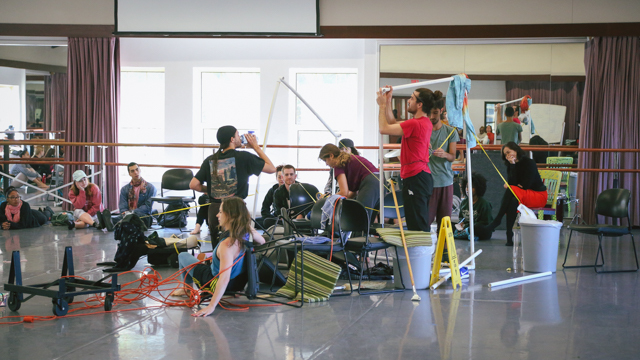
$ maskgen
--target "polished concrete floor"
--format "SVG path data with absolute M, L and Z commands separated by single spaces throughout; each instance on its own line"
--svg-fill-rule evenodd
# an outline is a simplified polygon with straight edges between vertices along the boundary
M 562 229 L 557 272 L 552 276 L 523 284 L 489 289 L 487 283 L 524 275 L 514 270 L 512 248 L 504 246 L 504 232 L 494 233 L 495 240 L 475 243 L 484 251 L 477 260 L 477 267 L 463 283 L 462 290 L 453 292 L 450 283 L 435 291 L 420 290 L 421 302 L 411 302 L 412 292 L 361 296 L 335 297 L 326 303 L 306 305 L 301 309 L 284 306 L 272 307 L 254 307 L 246 312 L 233 312 L 218 308 L 210 318 L 195 318 L 190 316 L 193 310 L 183 307 L 153 308 L 124 312 L 103 313 L 82 317 L 60 318 L 50 321 L 0 326 L 0 353 L 3 359 L 192 359 L 546 359 L 640 359 L 640 291 L 639 272 L 596 275 L 592 268 L 562 270 L 561 263 L 566 247 L 568 232 Z M 48 282 L 59 276 L 65 246 L 73 246 L 76 274 L 95 281 L 105 276 L 96 262 L 112 260 L 116 247 L 112 234 L 89 229 L 70 231 L 63 227 L 46 226 L 38 229 L 0 232 L 1 285 L 8 281 L 11 251 L 20 250 L 24 284 Z M 614 242 L 609 239 L 605 242 L 607 267 L 631 267 L 633 263 L 630 241 Z M 574 236 L 570 250 L 571 261 L 591 263 L 595 256 L 597 240 Z M 51 315 L 51 300 L 37 297 L 23 303 L 19 312 L 12 312 L 6 307 L 0 307 L 0 315 Z M 115 304 L 114 311 L 156 305 L 148 299 L 129 305 Z M 459 257 L 464 260 L 469 254 L 470 242 L 457 241 Z M 165 278 L 174 271 L 170 268 L 158 268 Z M 135 269 L 142 270 L 147 264 L 143 257 Z M 238 303 L 247 303 L 243 298 L 232 300 Z M 133 274 L 120 281 L 132 280 Z

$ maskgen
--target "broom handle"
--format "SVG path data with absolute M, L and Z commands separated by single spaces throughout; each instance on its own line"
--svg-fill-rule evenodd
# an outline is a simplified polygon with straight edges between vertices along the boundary
M 415 288 L 413 275 L 411 266 L 407 247 L 404 233 L 403 228 L 402 219 L 400 213 L 393 182 L 392 180 L 388 180 L 391 186 L 391 190 L 393 197 L 398 220 L 400 224 L 399 225 L 403 247 L 404 249 L 405 255 L 407 259 L 407 263 L 410 275 L 411 283 L 414 288 Z

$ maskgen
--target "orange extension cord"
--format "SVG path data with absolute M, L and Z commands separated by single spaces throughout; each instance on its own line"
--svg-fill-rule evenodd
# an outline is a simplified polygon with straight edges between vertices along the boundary
M 167 307 L 182 306 L 192 307 L 198 305 L 203 294 L 207 293 L 214 295 L 208 290 L 199 291 L 181 280 L 181 275 L 189 271 L 197 265 L 207 260 L 202 260 L 174 273 L 165 279 L 153 268 L 146 268 L 142 271 L 129 271 L 118 274 L 137 273 L 142 275 L 139 279 L 121 285 L 121 290 L 114 293 L 115 297 L 112 304 L 128 304 L 148 298 L 162 304 L 128 309 L 94 312 L 78 314 L 69 314 L 76 312 L 103 307 L 105 295 L 96 294 L 90 296 L 82 302 L 73 302 L 68 305 L 84 304 L 84 306 L 69 309 L 68 313 L 64 318 L 87 316 L 99 314 L 144 310 Z M 17 321 L 2 321 L 0 325 L 8 325 L 24 323 L 32 323 L 36 321 L 48 321 L 63 317 L 53 315 L 49 316 L 34 316 L 19 315 L 0 317 L 0 320 L 9 319 L 21 319 Z M 235 304 L 228 301 L 231 297 L 221 298 L 219 305 L 224 309 L 230 311 L 248 311 L 250 307 L 266 307 L 279 306 L 283 304 Z M 161 294 L 165 291 L 174 290 L 180 288 L 187 289 L 188 299 L 173 299 Z M 204 288 L 212 281 L 218 277 L 221 273 L 230 269 L 243 258 L 244 254 L 239 258 L 231 266 L 221 271 L 208 282 L 201 287 Z M 79 276 L 65 276 L 64 278 L 77 278 L 87 280 Z M 296 300 L 288 303 L 290 304 L 299 301 Z

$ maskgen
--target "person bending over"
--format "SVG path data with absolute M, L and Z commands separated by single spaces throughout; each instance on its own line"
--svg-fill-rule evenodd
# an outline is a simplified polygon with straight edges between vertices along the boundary
M 468 181 L 466 176 L 462 178 L 461 183 L 462 190 L 466 197 L 461 203 L 460 210 L 461 220 L 456 226 L 456 238 L 459 239 L 469 240 L 470 232 L 469 228 L 471 216 L 469 210 L 469 201 L 471 198 L 473 206 L 474 236 L 481 240 L 489 240 L 492 235 L 493 229 L 487 227 L 493 220 L 491 203 L 483 197 L 486 191 L 487 181 L 480 173 L 472 172 L 472 193 L 470 197 L 468 194 Z
M 346 138 L 342 138 L 344 139 L 339 140 L 338 148 L 342 151 L 354 155 L 361 155 L 357 149 L 354 144 L 353 140 Z M 333 182 L 335 177 L 333 168 L 331 168 L 328 180 L 324 188 L 324 195 L 332 195 L 332 188 Z M 339 186 L 340 185 L 336 184 L 336 193 L 339 192 Z M 398 113 L 394 110 L 394 116 Z
M 220 147 L 218 151 L 204 160 L 199 170 L 190 183 L 190 189 L 208 194 L 211 202 L 208 213 L 208 222 L 212 245 L 218 243 L 218 221 L 216 215 L 219 209 L 222 199 L 233 196 L 243 199 L 248 196 L 248 180 L 251 175 L 258 175 L 262 172 L 271 174 L 276 172 L 276 168 L 259 146 L 255 136 L 251 134 L 244 135 L 248 146 L 256 152 L 258 156 L 245 151 L 236 151 L 243 145 L 240 136 L 235 127 L 229 125 L 218 128 L 217 137 Z
M 197 317 L 210 315 L 214 311 L 230 282 L 242 272 L 244 259 L 245 243 L 252 237 L 254 242 L 261 245 L 265 243 L 264 239 L 251 225 L 251 218 L 243 200 L 237 197 L 230 197 L 222 200 L 217 217 L 221 227 L 225 230 L 221 236 L 221 240 L 214 248 L 209 264 L 198 264 L 183 274 L 183 280 L 186 285 L 191 286 L 197 291 L 201 289 L 212 290 L 213 295 L 209 304 L 192 315 Z M 187 252 L 183 252 L 178 256 L 180 269 L 183 269 L 198 262 L 196 258 Z M 184 296 L 192 289 L 186 288 L 174 290 L 170 295 L 174 296 Z
M 69 220 L 68 226 L 69 230 L 76 229 L 80 229 L 88 227 L 94 227 L 98 230 L 106 227 L 108 231 L 113 231 L 113 225 L 111 221 L 111 216 L 110 211 L 105 209 L 102 203 L 101 193 L 99 189 L 95 184 L 89 183 L 87 176 L 82 170 L 76 170 L 73 174 L 73 184 L 69 190 L 69 199 L 72 203 L 74 210 L 73 216 L 75 221 Z
M 379 186 L 380 186 L 378 169 L 370 162 L 366 158 L 342 151 L 336 146 L 332 144 L 327 144 L 321 148 L 319 155 L 320 159 L 333 169 L 340 190 L 337 194 L 350 198 L 354 198 L 359 202 L 364 205 L 370 219 L 371 218 L 373 209 L 378 201 L 380 196 Z
M 505 191 L 497 217 L 487 226 L 493 231 L 500 223 L 503 217 L 506 213 L 507 221 L 507 230 L 506 228 L 507 241 L 506 246 L 513 246 L 513 233 L 512 229 L 516 219 L 519 202 L 530 208 L 542 207 L 546 205 L 548 196 L 546 187 L 541 178 L 535 162 L 527 156 L 525 152 L 514 142 L 510 142 L 502 146 L 502 158 L 507 167 L 508 179 L 509 187 L 504 183 Z M 519 198 L 514 197 L 513 192 Z
M 400 123 L 393 117 L 392 106 L 392 88 L 388 87 L 389 91 L 384 94 L 381 88 L 377 93 L 377 102 L 379 106 L 379 132 L 384 135 L 396 135 L 402 137 L 400 158 L 401 168 L 400 174 L 403 181 L 402 193 L 404 202 L 406 220 L 408 229 L 430 232 L 429 213 L 429 203 L 433 188 L 433 180 L 429 166 L 429 148 L 431 135 L 433 127 L 432 123 L 427 116 L 436 105 L 437 101 L 442 98 L 442 93 L 438 91 L 434 92 L 429 89 L 423 88 L 415 89 L 407 103 L 407 111 L 415 117 Z
M 131 182 L 122 187 L 119 198 L 119 211 L 122 217 L 125 212 L 132 212 L 140 217 L 147 227 L 151 226 L 152 220 L 151 216 L 153 203 L 152 199 L 156 194 L 156 190 L 153 184 L 146 182 L 141 176 L 141 169 L 137 163 L 132 162 L 127 165 L 128 172 L 131 177 Z
M 22 201 L 18 191 L 15 187 L 9 187 L 6 192 L 7 196 L 6 201 L 0 204 L 0 222 L 3 230 L 33 228 L 39 227 L 45 224 L 48 218 L 49 220 L 54 213 L 48 207 L 44 210 L 35 210 L 31 209 L 29 203 Z

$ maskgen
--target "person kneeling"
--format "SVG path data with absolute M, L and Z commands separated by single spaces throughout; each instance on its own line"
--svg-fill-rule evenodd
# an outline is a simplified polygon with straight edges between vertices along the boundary
M 229 284 L 230 280 L 241 274 L 243 267 L 245 247 L 244 241 L 248 240 L 253 236 L 253 241 L 259 244 L 264 244 L 265 240 L 251 225 L 251 218 L 243 200 L 237 197 L 223 199 L 217 216 L 220 225 L 225 231 L 221 236 L 222 241 L 217 244 L 213 251 L 210 265 L 202 264 L 194 265 L 199 262 L 195 257 L 186 252 L 180 253 L 178 258 L 180 269 L 191 267 L 189 271 L 183 274 L 185 285 L 192 286 L 197 291 L 202 288 L 214 289 L 210 303 L 204 308 L 196 312 L 191 316 L 207 316 L 213 313 Z M 174 296 L 184 296 L 192 289 L 188 288 L 174 290 L 170 295 Z

